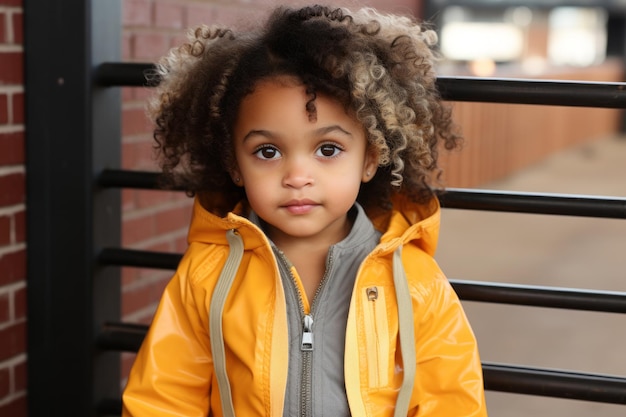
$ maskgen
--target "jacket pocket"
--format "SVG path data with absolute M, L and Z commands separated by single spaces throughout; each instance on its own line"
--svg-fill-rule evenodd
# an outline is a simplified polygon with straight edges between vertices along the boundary
M 390 339 L 385 292 L 383 287 L 375 286 L 366 288 L 362 298 L 362 305 L 364 313 L 364 325 L 367 354 L 367 363 L 369 387 L 374 388 L 387 386 L 389 382 Z

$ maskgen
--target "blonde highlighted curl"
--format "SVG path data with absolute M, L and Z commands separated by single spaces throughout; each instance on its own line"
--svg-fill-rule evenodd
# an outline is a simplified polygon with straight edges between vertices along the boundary
M 408 17 L 382 14 L 367 8 L 352 13 L 347 10 L 313 6 L 300 9 L 277 8 L 259 31 L 236 32 L 230 29 L 202 26 L 189 33 L 189 42 L 173 50 L 158 63 L 156 71 L 149 78 L 157 84 L 155 97 L 148 104 L 148 112 L 156 124 L 154 135 L 166 186 L 183 187 L 189 194 L 206 193 L 220 200 L 214 204 L 226 210 L 245 197 L 244 191 L 232 183 L 229 173 L 235 164 L 232 132 L 241 100 L 252 91 L 260 80 L 278 76 L 290 76 L 303 83 L 310 98 L 306 108 L 311 119 L 315 119 L 315 99 L 317 94 L 330 95 L 343 104 L 365 127 L 370 145 L 379 152 L 379 169 L 373 180 L 363 185 L 357 200 L 367 208 L 388 208 L 394 193 L 402 193 L 417 202 L 425 202 L 433 196 L 432 183 L 441 175 L 437 160 L 440 143 L 447 149 L 454 149 L 462 140 L 453 128 L 450 111 L 442 102 L 435 84 L 436 34 Z

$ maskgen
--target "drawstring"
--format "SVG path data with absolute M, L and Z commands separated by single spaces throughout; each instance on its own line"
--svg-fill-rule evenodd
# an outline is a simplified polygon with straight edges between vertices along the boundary
M 211 299 L 209 329 L 214 366 L 221 401 L 223 416 L 228 417 L 235 417 L 232 395 L 226 369 L 226 362 L 222 323 L 223 312 L 226 299 L 238 270 L 244 251 L 243 241 L 235 230 L 229 230 L 226 235 L 230 248 L 229 254 L 219 277 Z M 393 274 L 398 310 L 399 329 L 401 353 L 404 370 L 402 384 L 396 402 L 394 417 L 407 416 L 415 378 L 416 368 L 412 304 L 411 298 L 405 273 L 402 263 L 400 246 L 394 253 L 393 260 Z
M 402 245 L 394 252 L 393 261 L 393 272 L 394 284 L 397 301 L 400 343 L 402 360 L 404 369 L 402 385 L 398 394 L 394 413 L 394 417 L 407 416 L 413 389 L 416 371 L 416 357 L 414 337 L 414 329 L 412 305 L 412 301 L 409 290 L 408 284 L 401 257 L 402 251 Z
M 223 416 L 228 417 L 235 417 L 232 395 L 226 369 L 226 363 L 224 342 L 222 324 L 222 318 L 226 299 L 238 270 L 244 250 L 243 240 L 235 230 L 229 230 L 226 235 L 230 248 L 229 254 L 217 282 L 212 296 L 209 314 L 210 319 L 209 324 L 209 331 L 211 342 L 211 347 L 214 364 L 214 370 L 216 375 L 222 408 Z

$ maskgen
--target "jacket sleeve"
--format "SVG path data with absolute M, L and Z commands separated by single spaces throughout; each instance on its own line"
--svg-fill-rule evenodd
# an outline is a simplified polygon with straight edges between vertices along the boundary
M 410 414 L 419 417 L 447 416 L 466 417 L 487 416 L 482 369 L 477 347 L 477 343 L 457 295 L 443 274 L 439 272 L 429 286 L 420 291 L 421 295 L 414 304 L 416 349 L 416 377 L 417 403 Z
M 123 396 L 123 417 L 171 417 L 176 416 L 197 417 L 209 415 L 209 399 L 213 367 L 203 295 L 194 293 L 186 277 L 177 273 L 166 287 L 146 337 L 135 359 Z

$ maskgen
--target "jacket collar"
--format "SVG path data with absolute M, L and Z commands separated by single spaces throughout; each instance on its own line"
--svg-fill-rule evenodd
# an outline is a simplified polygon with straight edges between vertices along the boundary
M 393 208 L 389 211 L 373 217 L 372 221 L 377 229 L 384 233 L 380 242 L 390 250 L 394 250 L 399 245 L 403 245 L 412 242 L 430 255 L 434 257 L 438 241 L 440 222 L 440 205 L 438 199 L 434 198 L 430 200 L 427 204 L 419 204 L 412 202 L 402 195 L 396 195 L 393 200 Z
M 392 210 L 371 217 L 374 227 L 382 233 L 381 242 L 384 248 L 391 250 L 401 244 L 412 242 L 432 256 L 435 252 L 438 240 L 440 221 L 440 206 L 438 201 L 435 197 L 428 204 L 418 204 L 410 201 L 401 195 L 394 197 Z M 224 217 L 219 216 L 210 212 L 205 209 L 197 197 L 194 202 L 191 224 L 188 235 L 188 243 L 199 242 L 223 245 L 228 245 L 225 231 L 236 228 L 244 241 L 246 250 L 252 250 L 264 245 L 269 245 L 269 241 L 260 228 L 244 216 L 248 209 L 247 205 L 240 203 Z
M 269 245 L 268 239 L 258 227 L 242 215 L 244 208 L 242 204 L 238 204 L 234 209 L 225 216 L 221 217 L 208 211 L 203 207 L 197 197 L 194 202 L 191 223 L 188 234 L 188 243 L 190 244 L 195 242 L 208 243 L 220 245 L 229 245 L 226 236 L 226 231 L 236 229 L 243 239 L 245 250 L 253 250 L 264 245 Z

